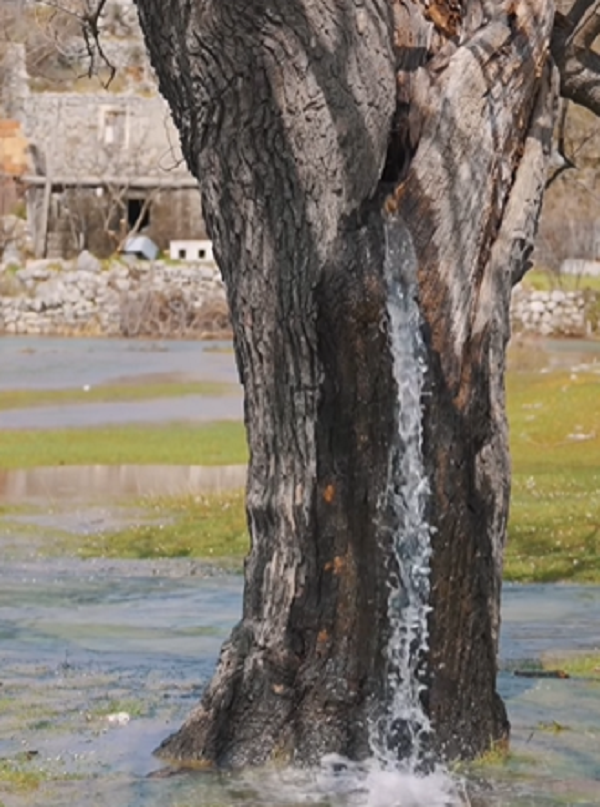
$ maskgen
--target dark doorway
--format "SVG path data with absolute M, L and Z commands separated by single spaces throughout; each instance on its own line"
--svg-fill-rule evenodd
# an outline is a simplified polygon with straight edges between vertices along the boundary
M 150 204 L 146 204 L 146 199 L 142 197 L 140 198 L 129 198 L 127 201 L 127 217 L 128 229 L 131 230 L 137 225 L 138 232 L 150 225 Z

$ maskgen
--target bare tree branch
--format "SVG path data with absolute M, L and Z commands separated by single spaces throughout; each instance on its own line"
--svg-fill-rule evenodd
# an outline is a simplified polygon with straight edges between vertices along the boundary
M 565 99 L 560 99 L 557 118 L 556 133 L 556 147 L 553 156 L 558 158 L 558 160 L 552 160 L 556 169 L 546 181 L 545 186 L 546 190 L 565 171 L 576 167 L 575 162 L 566 154 L 566 126 L 567 122 L 569 101 Z
M 561 95 L 591 110 L 595 115 L 600 115 L 600 55 L 590 49 L 600 33 L 600 0 L 577 0 L 566 13 L 556 12 L 551 45 L 551 52 L 561 76 Z
M 572 40 L 579 45 L 588 48 L 592 46 L 600 33 L 600 4 L 595 0 L 586 0 L 585 3 L 580 0 L 580 3 L 573 6 L 571 20 L 574 26 Z
M 110 61 L 103 48 L 101 38 L 101 22 L 106 6 L 107 0 L 85 0 L 80 7 L 73 7 L 60 0 L 35 0 L 38 5 L 48 7 L 57 12 L 66 14 L 77 19 L 80 25 L 88 60 L 87 76 L 91 78 L 98 73 L 98 60 L 109 70 L 109 77 L 103 84 L 107 89 L 116 75 L 116 66 Z

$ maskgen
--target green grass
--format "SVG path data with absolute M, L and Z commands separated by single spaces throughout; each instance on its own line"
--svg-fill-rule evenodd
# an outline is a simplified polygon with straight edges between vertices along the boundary
M 17 761 L 2 759 L 0 762 L 0 792 L 4 791 L 21 793 L 36 790 L 40 787 L 40 784 L 48 779 L 47 775 L 40 771 L 23 763 Z
M 114 532 L 90 536 L 72 536 L 80 557 L 107 557 L 143 559 L 147 558 L 182 557 L 213 559 L 219 561 L 230 558 L 241 558 L 247 553 L 249 545 L 244 504 L 244 494 L 241 490 L 229 493 L 206 496 L 148 500 L 146 504 L 148 513 L 161 515 L 159 523 L 133 525 Z
M 596 582 L 600 579 L 600 376 L 593 374 L 556 372 L 544 374 L 509 374 L 507 388 L 513 475 L 509 537 L 505 558 L 505 579 L 520 582 L 553 582 L 557 581 Z
M 112 714 L 123 712 L 127 713 L 132 718 L 142 717 L 147 713 L 148 705 L 142 700 L 124 699 L 111 699 L 104 700 L 91 706 L 86 713 L 91 717 L 106 717 Z
M 600 277 L 595 277 L 571 275 L 560 275 L 554 272 L 542 269 L 533 269 L 526 274 L 522 282 L 523 286 L 528 289 L 540 291 L 547 291 L 558 289 L 565 291 L 572 291 L 588 289 L 594 291 L 600 291 Z
M 41 466 L 104 464 L 112 465 L 123 464 L 214 465 L 239 464 L 248 461 L 243 425 L 238 422 L 223 421 L 203 425 L 178 423 L 155 425 L 134 425 L 80 429 L 3 431 L 0 443 L 0 469 L 27 468 Z
M 217 396 L 236 392 L 235 386 L 210 382 L 162 382 L 164 383 L 128 384 L 116 384 L 93 387 L 86 391 L 82 388 L 14 390 L 0 390 L 0 411 L 54 405 L 107 402 L 114 403 L 182 397 L 192 395 Z
M 600 682 L 600 652 L 594 653 L 574 653 L 564 656 L 559 656 L 548 654 L 544 655 L 541 660 L 543 670 L 562 670 L 568 673 L 571 677 L 578 678 L 583 678 L 596 680 Z
M 13 759 L 0 759 L 0 795 L 12 795 L 23 796 L 39 790 L 45 783 L 75 781 L 81 779 L 81 775 L 66 772 L 62 773 L 52 772 L 41 767 L 39 762 L 35 761 L 35 755 L 30 757 L 28 752 L 24 752 Z M 34 803 L 27 801 L 18 803 Z

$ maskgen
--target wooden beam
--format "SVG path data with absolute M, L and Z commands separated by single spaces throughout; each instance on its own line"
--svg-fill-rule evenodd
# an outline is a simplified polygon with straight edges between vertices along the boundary
M 51 186 L 74 187 L 105 188 L 111 186 L 116 186 L 121 188 L 142 189 L 162 189 L 166 190 L 189 189 L 199 189 L 198 181 L 192 177 L 172 178 L 163 178 L 143 177 L 131 178 L 120 176 L 95 176 L 91 175 L 77 176 L 62 176 L 58 175 L 51 178 Z M 46 186 L 49 178 L 39 175 L 26 175 L 19 178 L 23 184 L 31 186 Z

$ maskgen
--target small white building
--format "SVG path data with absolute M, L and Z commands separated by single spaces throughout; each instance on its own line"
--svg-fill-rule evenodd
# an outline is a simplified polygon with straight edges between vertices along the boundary
M 169 247 L 170 257 L 172 260 L 193 261 L 214 262 L 214 258 L 211 240 L 172 240 Z

